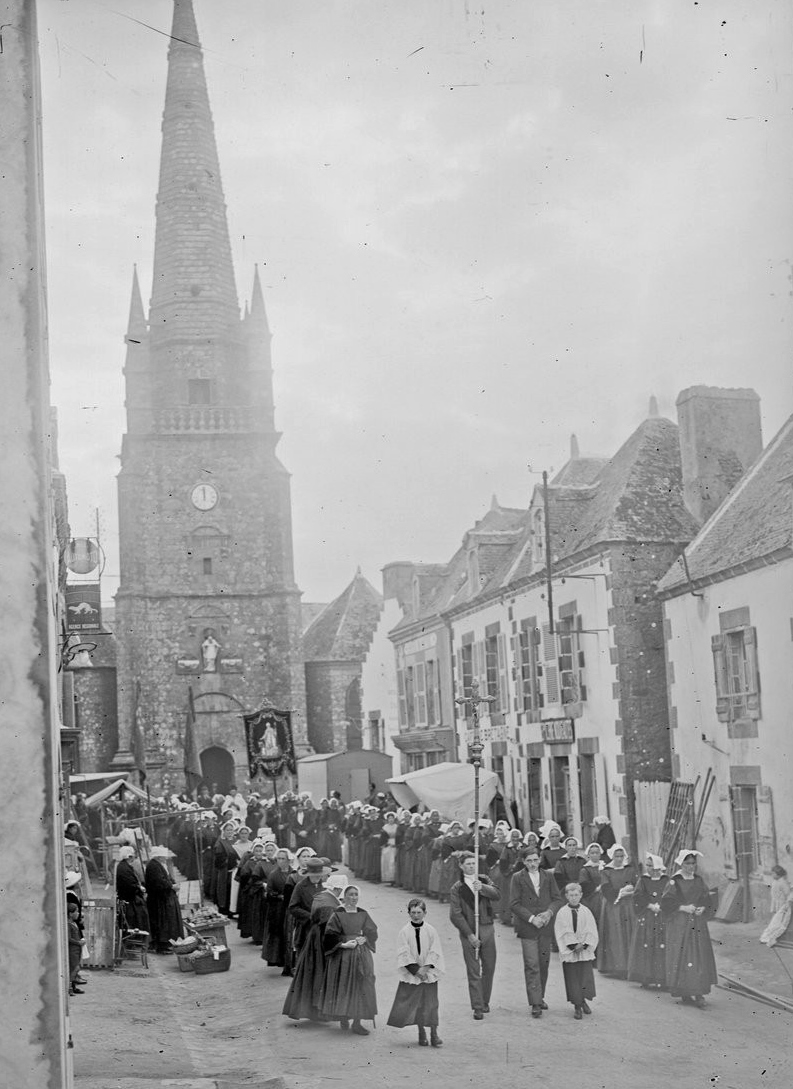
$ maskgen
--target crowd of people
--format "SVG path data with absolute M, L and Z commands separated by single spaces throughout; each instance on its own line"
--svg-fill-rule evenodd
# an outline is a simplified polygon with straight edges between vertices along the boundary
M 529 1015 L 542 1018 L 552 951 L 558 951 L 568 1000 L 578 1021 L 590 1013 L 596 993 L 594 973 L 638 983 L 643 989 L 666 990 L 686 1004 L 702 1007 L 717 975 L 706 921 L 713 913 L 710 892 L 696 872 L 697 850 L 682 850 L 668 876 L 662 859 L 650 853 L 640 869 L 629 857 L 606 818 L 596 818 L 597 835 L 586 848 L 552 821 L 525 835 L 505 821 L 444 821 L 436 809 L 420 814 L 399 808 L 392 797 L 373 790 L 368 800 L 344 804 L 334 795 L 315 806 L 309 795 L 286 793 L 278 802 L 232 791 L 226 794 L 203 792 L 195 802 L 175 800 L 163 845 L 153 848 L 144 875 L 133 867 L 135 848 L 122 848 L 117 869 L 117 890 L 130 926 L 151 931 L 153 949 L 166 954 L 183 931 L 171 861 L 184 879 L 203 882 L 203 894 L 259 950 L 262 960 L 291 980 L 282 1012 L 288 1017 L 334 1022 L 362 1037 L 377 1013 L 374 967 L 378 930 L 361 900 L 362 884 L 381 883 L 406 890 L 408 922 L 399 934 L 398 989 L 387 1023 L 397 1026 L 417 1025 L 419 1045 L 440 1047 L 438 981 L 445 969 L 440 935 L 426 919 L 428 901 L 445 904 L 459 936 L 473 1018 L 481 1021 L 488 1012 L 497 961 L 497 926 L 511 929 L 520 942 Z M 472 848 L 478 830 L 479 870 Z

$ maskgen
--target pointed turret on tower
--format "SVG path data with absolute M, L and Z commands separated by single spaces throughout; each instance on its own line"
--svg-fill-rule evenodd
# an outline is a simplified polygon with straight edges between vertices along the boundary
M 143 306 L 136 265 L 133 268 L 133 277 L 127 331 L 124 338 L 127 347 L 124 371 L 126 396 L 125 401 L 128 432 L 147 431 L 151 421 L 151 390 L 149 360 L 149 334 Z

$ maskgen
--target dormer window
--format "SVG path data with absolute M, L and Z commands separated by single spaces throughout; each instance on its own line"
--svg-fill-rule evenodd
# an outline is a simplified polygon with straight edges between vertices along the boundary
M 471 594 L 477 593 L 480 587 L 480 576 L 478 558 L 478 552 L 476 548 L 470 548 L 467 555 L 468 573 L 468 582 Z

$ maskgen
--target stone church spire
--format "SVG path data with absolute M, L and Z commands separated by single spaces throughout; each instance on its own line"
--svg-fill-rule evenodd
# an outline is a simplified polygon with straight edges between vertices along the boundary
M 162 146 L 157 201 L 153 284 L 150 311 L 150 325 L 153 344 L 184 338 L 205 342 L 226 339 L 239 322 L 239 309 L 215 136 L 192 0 L 175 0 L 168 60 L 168 73 L 162 127 Z

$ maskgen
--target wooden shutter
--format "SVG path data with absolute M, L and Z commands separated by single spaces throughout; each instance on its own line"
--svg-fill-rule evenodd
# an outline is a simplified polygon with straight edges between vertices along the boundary
M 519 702 L 519 693 L 522 693 L 522 676 L 520 658 L 520 645 L 518 636 L 514 635 L 510 637 L 510 651 L 512 659 L 512 663 L 511 672 L 513 684 L 513 709 L 516 713 L 521 709 Z
M 499 695 L 498 710 L 502 713 L 507 713 L 509 710 L 509 692 L 507 676 L 507 667 L 506 636 L 500 633 L 497 640 L 498 656 L 499 680 Z
M 426 671 L 424 663 L 417 663 L 416 668 L 416 719 L 418 724 L 426 724 L 427 718 L 426 683 Z
M 407 722 L 405 686 L 405 679 L 404 670 L 397 670 L 398 698 L 398 720 L 400 728 L 406 726 Z
M 714 673 L 716 693 L 716 711 L 718 720 L 724 722 L 729 721 L 730 713 L 730 706 L 727 659 L 726 654 L 726 641 L 724 635 L 713 635 L 711 640 L 714 665 Z
M 746 705 L 748 716 L 754 720 L 760 719 L 761 715 L 760 700 L 760 687 L 757 657 L 757 640 L 755 627 L 746 627 L 744 631 L 744 642 L 747 666 L 748 671 Z
M 557 651 L 557 641 L 556 634 L 550 632 L 549 626 L 546 622 L 542 627 L 542 641 L 543 655 L 545 662 L 543 670 L 543 681 L 545 693 L 545 706 L 560 703 L 559 678 Z

